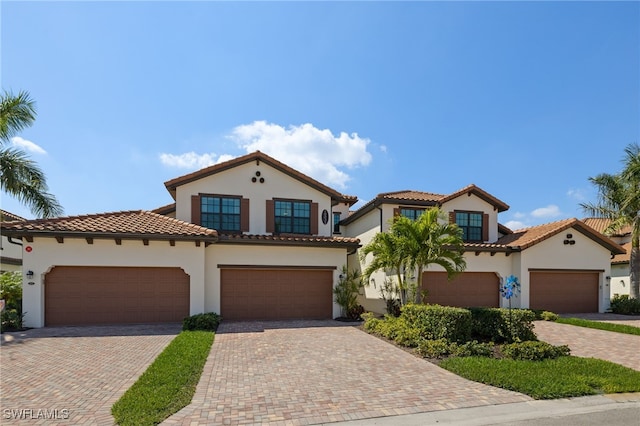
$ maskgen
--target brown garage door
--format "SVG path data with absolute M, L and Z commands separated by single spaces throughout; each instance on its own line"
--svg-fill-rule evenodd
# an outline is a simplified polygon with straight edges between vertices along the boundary
M 278 270 L 268 269 L 221 269 L 221 315 L 226 320 L 281 319 L 328 319 L 332 318 L 333 297 L 332 290 L 333 272 L 328 270 L 286 269 Z
M 553 271 L 542 271 L 538 272 L 530 272 L 530 309 L 542 309 L 558 313 L 585 313 L 598 312 L 599 272 L 591 272 L 569 271 L 565 272 Z
M 460 307 L 499 307 L 499 278 L 495 273 L 479 272 L 466 272 L 458 275 L 450 281 L 448 281 L 446 272 L 425 272 L 423 276 L 423 288 L 427 290 L 426 303 Z
M 76 325 L 179 322 L 189 314 L 189 276 L 180 268 L 95 267 L 94 267 L 81 267 L 57 266 L 45 276 L 45 326 Z

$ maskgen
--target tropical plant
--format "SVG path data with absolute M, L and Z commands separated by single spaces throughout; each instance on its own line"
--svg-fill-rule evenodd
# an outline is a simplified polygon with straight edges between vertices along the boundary
M 352 319 L 358 319 L 359 315 L 358 310 L 359 305 L 357 299 L 359 290 L 362 288 L 362 283 L 359 272 L 356 270 L 349 271 L 347 267 L 343 265 L 338 283 L 336 285 L 333 290 L 336 302 L 341 308 L 341 317 L 350 317 L 355 316 L 357 317 Z
M 364 262 L 368 254 L 373 254 L 373 258 L 366 268 L 363 274 L 367 283 L 372 274 L 381 269 L 396 274 L 396 283 L 391 282 L 394 287 L 386 289 L 389 294 L 397 293 L 401 307 L 410 301 L 422 302 L 422 288 L 423 272 L 429 265 L 434 264 L 440 265 L 447 273 L 449 279 L 466 268 L 466 263 L 464 259 L 464 243 L 462 237 L 462 232 L 457 225 L 448 223 L 439 208 L 433 208 L 424 212 L 416 221 L 403 216 L 397 216 L 391 220 L 389 231 L 376 234 L 373 240 L 362 249 L 361 258 Z M 416 283 L 412 286 L 414 272 L 416 270 Z
M 632 230 L 630 261 L 630 297 L 636 299 L 640 298 L 640 146 L 636 143 L 628 145 L 625 149 L 625 154 L 623 162 L 624 166 L 622 171 L 616 174 L 603 173 L 588 179 L 598 188 L 598 200 L 594 203 L 582 203 L 581 206 L 589 215 L 610 220 L 610 225 L 604 230 L 605 234 L 610 234 L 626 226 L 630 226 Z
M 41 169 L 21 150 L 6 146 L 11 142 L 11 138 L 15 136 L 22 130 L 32 125 L 36 115 L 35 103 L 30 97 L 29 92 L 21 91 L 17 96 L 5 90 L 0 99 L 0 189 L 10 195 L 14 196 L 21 202 L 29 207 L 34 215 L 41 217 L 59 216 L 63 213 L 63 209 L 53 195 L 49 193 L 45 176 Z
M 392 230 L 400 241 L 401 251 L 410 271 L 416 271 L 417 289 L 414 299 L 416 303 L 422 303 L 422 288 L 423 272 L 428 266 L 433 264 L 438 265 L 446 271 L 449 280 L 466 268 L 466 262 L 464 258 L 464 242 L 462 236 L 462 230 L 455 224 L 449 223 L 440 208 L 432 208 L 427 210 L 415 220 L 402 216 L 397 217 L 392 226 Z

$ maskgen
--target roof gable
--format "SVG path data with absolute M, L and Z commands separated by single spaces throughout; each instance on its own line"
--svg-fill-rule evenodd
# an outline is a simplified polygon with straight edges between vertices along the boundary
M 470 196 L 472 194 L 480 198 L 486 202 L 491 205 L 499 212 L 505 211 L 509 209 L 509 205 L 500 200 L 487 192 L 478 187 L 474 184 L 471 184 L 449 195 L 443 197 L 440 201 L 441 205 L 449 201 L 460 197 L 464 195 Z
M 259 151 L 258 151 L 224 162 L 217 164 L 208 167 L 186 175 L 181 176 L 165 182 L 165 186 L 175 200 L 177 187 L 224 171 L 250 162 L 265 163 L 285 174 L 329 196 L 338 202 L 344 202 L 353 205 L 358 201 L 356 197 L 343 194 L 300 172 L 273 158 Z
M 597 243 L 608 249 L 615 254 L 621 254 L 625 253 L 624 248 L 603 235 L 576 218 L 572 218 L 559 221 L 513 231 L 513 232 L 500 238 L 496 243 L 524 250 L 541 242 L 570 228 L 574 229 Z

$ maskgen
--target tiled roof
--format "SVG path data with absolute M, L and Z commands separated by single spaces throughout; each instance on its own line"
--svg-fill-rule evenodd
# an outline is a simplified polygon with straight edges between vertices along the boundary
M 5 210 L 0 209 L 0 221 L 4 222 L 19 221 L 25 221 L 26 219 L 24 218 L 9 212 Z
M 3 234 L 15 236 L 29 236 L 44 235 L 74 237 L 107 237 L 161 239 L 172 239 L 193 240 L 213 242 L 217 240 L 217 232 L 211 229 L 192 224 L 155 213 L 141 210 L 106 213 L 33 220 L 21 222 L 5 222 L 0 225 Z
M 261 235 L 239 234 L 224 234 L 219 236 L 218 243 L 235 243 L 258 244 L 279 244 L 294 245 L 298 244 L 302 245 L 325 246 L 323 247 L 332 246 L 339 247 L 350 246 L 356 249 L 360 244 L 359 238 L 341 237 L 307 236 L 301 235 Z
M 507 204 L 495 197 L 478 187 L 474 184 L 471 184 L 445 197 L 439 202 L 442 204 L 448 201 L 466 194 L 473 194 L 477 196 L 492 205 L 497 208 L 498 212 L 502 212 L 507 210 L 510 208 Z
M 156 209 L 151 210 L 151 212 L 163 215 L 167 215 L 170 213 L 174 213 L 176 210 L 176 204 L 175 202 L 160 207 L 154 208 Z
M 404 190 L 400 191 L 397 191 L 378 194 L 376 198 L 380 199 L 391 200 L 400 200 L 423 201 L 430 201 L 435 202 L 439 201 L 445 197 L 444 195 L 426 192 L 417 191 L 411 190 Z
M 572 218 L 513 231 L 513 233 L 503 236 L 495 244 L 507 245 L 513 247 L 518 247 L 523 250 L 541 242 L 553 236 L 570 228 L 572 228 L 611 250 L 612 253 L 625 253 L 622 247 L 576 218 Z
M 231 160 L 217 164 L 208 167 L 186 175 L 181 176 L 165 182 L 165 186 L 174 198 L 177 187 L 229 169 L 249 162 L 257 161 L 261 161 L 306 184 L 330 196 L 340 202 L 345 202 L 352 205 L 358 201 L 357 197 L 343 194 L 298 171 L 275 159 L 259 151 L 254 152 Z
M 583 222 L 600 233 L 605 234 L 605 231 L 611 223 L 611 220 L 606 218 L 596 218 L 592 217 L 582 219 Z M 632 231 L 632 227 L 627 225 L 613 232 L 608 236 L 621 236 L 630 235 Z
M 622 246 L 626 251 L 626 253 L 622 254 L 616 254 L 611 261 L 612 264 L 621 264 L 630 263 L 630 256 L 632 247 L 632 243 L 630 242 L 626 242 L 628 243 L 622 244 Z
M 471 184 L 451 194 L 447 195 L 411 190 L 404 190 L 391 192 L 381 193 L 354 212 L 350 214 L 342 223 L 346 224 L 350 223 L 381 204 L 408 204 L 416 206 L 440 206 L 446 202 L 466 194 L 473 194 L 477 196 L 495 207 L 500 212 L 508 210 L 509 206 L 505 203 L 473 184 Z

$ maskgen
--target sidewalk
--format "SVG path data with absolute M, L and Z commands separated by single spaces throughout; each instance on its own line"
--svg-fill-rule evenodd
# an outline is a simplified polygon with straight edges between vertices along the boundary
M 569 422 L 570 416 L 578 416 L 582 414 L 593 414 L 621 410 L 624 415 L 617 421 L 615 414 L 606 413 L 607 425 L 629 425 L 629 419 L 640 419 L 640 393 L 625 393 L 550 400 L 542 400 L 438 411 L 399 416 L 394 416 L 325 424 L 329 426 L 339 425 L 350 426 L 368 426 L 372 425 L 389 426 L 418 426 L 451 424 L 464 426 L 501 425 L 536 424 L 531 420 L 550 419 L 555 419 L 558 424 L 581 424 Z

